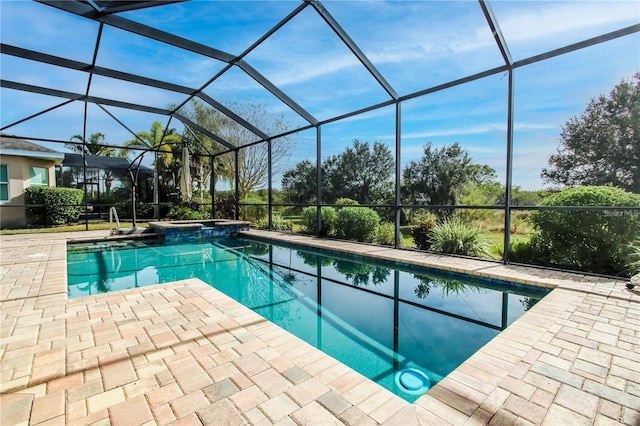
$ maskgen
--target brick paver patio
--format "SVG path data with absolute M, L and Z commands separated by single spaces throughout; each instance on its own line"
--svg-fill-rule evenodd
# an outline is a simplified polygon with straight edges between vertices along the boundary
M 66 240 L 107 237 L 106 230 L 79 233 L 0 236 L 0 329 L 0 425 L 16 424 L 221 425 L 265 424 L 290 425 L 419 425 L 509 424 L 578 425 L 640 424 L 640 293 L 626 290 L 623 282 L 530 268 L 526 268 L 341 242 L 327 241 L 296 235 L 250 231 L 254 234 L 418 264 L 554 288 L 550 294 L 412 405 L 196 279 L 68 300 L 66 290 Z

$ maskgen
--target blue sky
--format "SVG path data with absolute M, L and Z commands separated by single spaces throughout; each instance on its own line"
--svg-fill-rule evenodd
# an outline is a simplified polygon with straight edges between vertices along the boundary
M 400 96 L 502 65 L 501 57 L 478 3 L 474 1 L 328 1 L 322 2 Z M 563 122 L 582 111 L 590 99 L 608 91 L 622 79 L 640 70 L 640 37 L 635 34 L 515 70 L 514 183 L 526 189 L 541 188 L 540 171 L 558 145 L 558 138 Z M 319 120 L 323 120 L 389 99 L 388 95 L 328 27 L 312 7 L 308 7 L 244 59 Z M 425 142 L 441 145 L 460 142 L 477 162 L 491 165 L 504 181 L 507 101 L 507 77 L 500 74 L 402 103 L 402 164 L 418 159 Z M 640 4 L 636 1 L 531 1 L 494 1 L 490 3 L 514 60 L 519 60 L 640 22 Z M 125 17 L 237 55 L 241 53 L 300 3 L 293 1 L 195 1 L 124 13 Z M 91 62 L 98 27 L 95 22 L 60 12 L 50 7 L 32 2 L 1 0 L 0 5 L 2 42 L 80 61 Z M 96 64 L 196 88 L 224 67 L 225 63 L 105 26 Z M 322 127 L 323 156 L 339 153 L 354 139 L 387 143 L 394 152 L 395 110 L 391 106 Z M 235 67 L 203 91 L 223 103 L 261 102 L 272 115 L 282 115 L 292 128 L 306 122 L 240 70 Z M 87 74 L 33 63 L 3 54 L 0 73 L 4 79 L 81 93 L 86 90 Z M 82 131 L 83 103 L 74 103 L 5 131 L 25 136 L 66 140 Z M 97 76 L 93 78 L 90 94 L 163 108 L 183 100 L 183 95 Z M 62 99 L 1 89 L 2 126 L 61 103 Z M 121 144 L 132 136 L 96 106 L 88 106 L 88 133 L 103 132 L 110 143 Z M 315 160 L 315 130 L 290 137 L 296 143 L 288 162 L 292 168 L 302 159 Z M 166 117 L 106 107 L 133 131 L 147 130 L 154 119 L 166 123 Z M 174 120 L 171 125 L 182 131 L 180 123 Z M 61 145 L 48 145 L 62 151 Z

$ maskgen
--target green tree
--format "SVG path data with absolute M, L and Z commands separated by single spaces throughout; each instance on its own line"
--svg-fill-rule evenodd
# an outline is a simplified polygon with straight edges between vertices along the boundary
M 208 159 L 208 154 L 215 154 L 221 152 L 224 148 L 213 139 L 205 134 L 194 129 L 190 130 L 185 128 L 183 135 L 188 144 L 189 152 L 192 154 L 190 159 L 193 167 L 199 172 L 192 174 L 192 184 L 194 181 L 200 190 L 208 189 L 212 172 L 215 180 L 222 179 L 230 181 L 233 177 L 233 170 L 228 168 L 228 162 L 221 161 L 220 157 L 217 157 L 212 170 L 211 163 Z M 220 134 L 220 130 L 224 124 L 223 115 L 216 110 L 208 106 L 194 97 L 189 104 L 181 109 L 180 113 L 199 125 L 215 134 Z
M 301 204 L 311 204 L 315 202 L 317 193 L 317 170 L 315 165 L 308 160 L 303 160 L 297 164 L 295 168 L 285 171 L 282 178 L 282 188 L 286 195 L 286 202 Z
M 76 153 L 88 155 L 95 155 L 109 157 L 126 157 L 126 153 L 111 146 L 107 146 L 105 141 L 106 135 L 100 132 L 96 132 L 91 134 L 85 144 L 81 145 L 74 143 L 69 143 L 65 144 L 65 147 Z M 113 171 L 109 170 L 101 170 L 102 176 L 105 186 L 105 193 L 110 193 L 112 184 L 115 179 Z M 70 142 L 75 140 L 82 144 L 84 139 L 79 133 L 70 138 Z
M 241 200 L 247 198 L 252 191 L 265 186 L 268 182 L 268 153 L 269 149 L 268 142 L 256 144 L 245 148 L 241 146 L 258 141 L 259 137 L 239 123 L 214 108 L 194 99 L 188 106 L 179 112 L 195 122 L 238 148 L 238 169 L 236 170 L 235 155 L 232 153 L 216 157 L 218 162 L 215 166 L 215 176 L 227 180 L 234 186 L 236 174 L 238 178 L 238 188 Z M 266 112 L 266 107 L 261 104 L 231 102 L 227 107 L 258 129 L 269 135 L 282 133 L 289 127 L 284 120 L 283 116 L 274 116 Z M 287 137 L 270 140 L 271 148 L 271 168 L 273 176 L 283 172 L 290 154 L 296 143 Z M 197 132 L 198 139 L 208 146 L 208 150 L 212 153 L 226 151 L 227 147 L 222 147 L 216 142 L 201 133 Z
M 380 142 L 376 142 L 372 145 L 367 142 L 361 142 L 356 139 L 351 147 L 347 147 L 343 152 L 329 157 L 324 160 L 321 167 L 323 194 L 323 202 L 332 203 L 341 198 L 348 198 L 356 201 L 360 204 L 373 204 L 385 202 L 392 196 L 394 163 L 393 157 L 389 148 Z M 283 188 L 292 202 L 304 204 L 313 203 L 316 198 L 317 185 L 316 174 L 316 166 L 308 160 L 303 160 L 294 168 L 284 172 L 282 182 Z
M 545 182 L 563 187 L 570 187 L 582 185 L 611 185 L 636 193 L 640 193 L 640 72 L 629 79 L 624 79 L 614 87 L 608 96 L 603 95 L 591 100 L 582 115 L 570 118 L 563 126 L 560 137 L 560 148 L 549 158 L 549 167 L 542 170 L 541 176 Z
M 95 155 L 110 157 L 117 156 L 115 147 L 103 146 L 106 144 L 105 139 L 106 135 L 100 132 L 96 132 L 91 134 L 88 140 L 83 144 L 84 140 L 83 136 L 79 134 L 74 135 L 70 139 L 71 142 L 75 140 L 79 143 L 68 143 L 64 144 L 66 148 L 78 154 Z
M 136 148 L 146 150 L 152 150 L 154 154 L 154 217 L 158 218 L 159 214 L 157 206 L 158 206 L 160 195 L 160 174 L 167 169 L 173 160 L 173 149 L 171 145 L 178 143 L 183 139 L 180 135 L 176 133 L 175 129 L 164 129 L 161 122 L 155 121 L 151 124 L 150 131 L 141 131 L 136 133 L 137 137 L 126 142 L 125 146 L 129 148 Z M 172 172 L 170 180 L 175 186 L 175 176 Z M 166 191 L 168 183 L 164 182 Z
M 467 152 L 457 142 L 449 146 L 444 146 L 438 149 L 429 142 L 424 147 L 424 156 L 417 162 L 412 160 L 403 171 L 403 192 L 406 204 L 414 204 L 424 200 L 433 205 L 457 205 L 461 194 L 466 183 L 479 183 L 488 181 L 495 172 L 492 168 L 473 164 Z
M 393 186 L 394 159 L 388 147 L 380 142 L 375 142 L 372 146 L 367 142 L 361 142 L 356 139 L 353 143 L 352 147 L 348 147 L 341 153 L 328 158 L 323 163 L 323 187 L 327 202 L 333 202 L 338 198 L 349 198 L 357 201 L 361 204 L 374 204 L 383 202 L 391 197 Z

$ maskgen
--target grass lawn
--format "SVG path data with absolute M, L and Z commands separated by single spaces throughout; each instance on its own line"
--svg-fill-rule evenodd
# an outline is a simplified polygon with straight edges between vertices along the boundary
M 80 231 L 85 231 L 86 227 L 84 223 L 80 224 L 35 228 L 13 229 L 8 229 L 0 230 L 0 235 L 28 234 L 39 233 L 69 232 Z M 111 225 L 107 222 L 89 222 L 89 230 L 109 230 Z M 134 224 L 131 222 L 120 222 L 120 228 L 131 228 Z M 149 223 L 143 222 L 138 222 L 137 227 L 147 227 Z

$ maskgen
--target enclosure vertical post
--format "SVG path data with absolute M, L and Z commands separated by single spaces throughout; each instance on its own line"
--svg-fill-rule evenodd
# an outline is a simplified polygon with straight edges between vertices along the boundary
M 235 156 L 234 160 L 235 176 L 235 207 L 236 205 L 235 214 L 235 220 L 239 220 L 240 215 L 239 208 L 240 210 L 239 199 L 240 195 L 239 188 L 239 148 L 234 151 Z
M 83 133 L 82 138 L 83 138 L 82 145 L 83 172 L 83 179 L 84 201 L 85 223 L 85 230 L 89 231 L 88 220 L 88 207 L 87 184 L 87 164 L 86 159 L 87 149 L 86 142 L 87 122 L 87 118 L 88 104 L 85 100 L 84 105 Z
M 210 184 L 211 206 L 211 219 L 216 219 L 215 191 L 215 166 L 214 168 L 215 162 L 215 158 L 213 155 L 209 155 L 211 165 Z
M 501 324 L 503 331 L 508 325 L 508 310 L 509 294 L 505 292 L 503 292 L 502 297 L 502 313 Z
M 400 246 L 401 203 L 401 103 L 396 101 L 395 132 L 395 200 L 394 204 L 395 210 L 395 236 L 394 245 L 396 249 Z
M 317 186 L 316 191 L 316 200 L 317 213 L 316 211 L 317 218 L 316 222 L 317 224 L 316 235 L 320 237 L 320 232 L 322 228 L 321 208 L 322 200 L 322 184 L 321 161 L 321 127 L 318 125 L 316 128 L 317 133 L 316 136 L 316 182 Z
M 153 215 L 154 219 L 159 219 L 159 181 L 158 160 L 159 156 L 157 150 L 154 153 L 154 180 L 153 203 Z
M 269 305 L 270 317 L 273 318 L 274 314 L 274 305 L 275 301 L 274 296 L 275 285 L 274 276 L 274 270 L 273 249 L 273 245 L 269 244 L 269 280 L 270 294 Z
M 503 251 L 503 263 L 508 263 L 509 257 L 510 240 L 511 210 L 512 189 L 513 137 L 514 105 L 514 71 L 511 67 L 508 72 L 508 104 L 507 127 L 507 141 L 506 164 L 505 200 L 504 236 Z
M 317 272 L 317 299 L 316 303 L 317 307 L 317 346 L 320 350 L 322 347 L 322 266 L 320 260 L 316 258 L 317 264 L 316 268 Z
M 399 336 L 399 286 L 400 284 L 399 271 L 395 269 L 394 274 L 394 324 L 393 347 L 393 365 L 394 371 L 398 371 Z
M 270 139 L 264 143 L 267 143 L 268 149 L 268 229 L 272 231 L 272 215 L 273 211 L 272 200 L 272 140 Z

